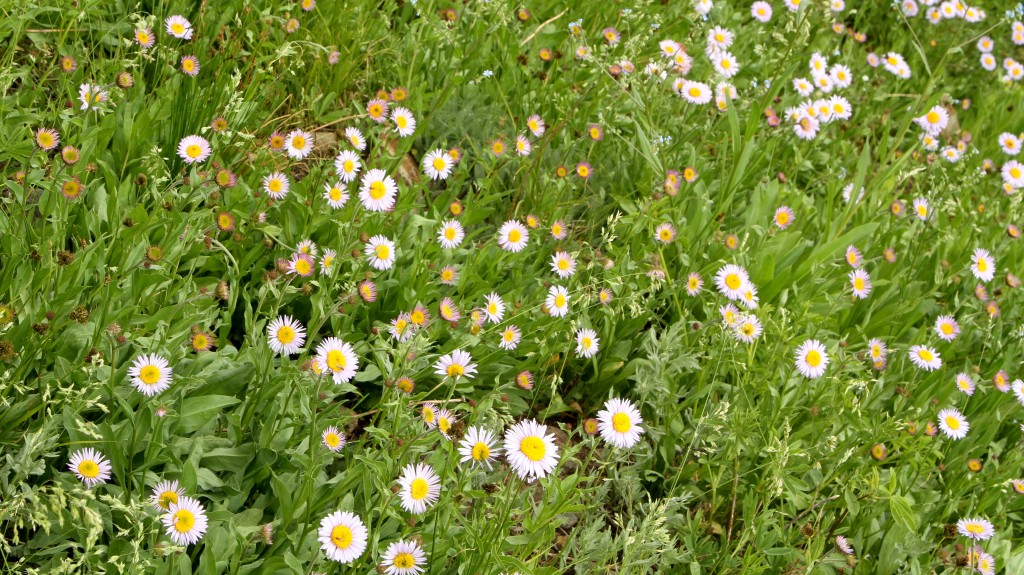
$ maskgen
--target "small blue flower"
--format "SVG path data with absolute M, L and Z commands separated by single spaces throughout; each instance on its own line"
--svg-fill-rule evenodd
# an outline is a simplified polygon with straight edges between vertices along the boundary
M 493 72 L 490 70 L 485 70 L 482 75 L 487 78 L 489 78 L 493 76 Z

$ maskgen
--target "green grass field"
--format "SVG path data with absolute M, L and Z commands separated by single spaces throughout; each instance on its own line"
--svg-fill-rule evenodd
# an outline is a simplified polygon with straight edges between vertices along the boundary
M 526 1 L 375 0 L 26 1 L 0 5 L 0 563 L 3 573 L 618 575 L 647 573 L 840 574 L 1024 573 L 1024 307 L 1021 294 L 1024 167 L 1024 6 L 1008 2 L 801 0 Z

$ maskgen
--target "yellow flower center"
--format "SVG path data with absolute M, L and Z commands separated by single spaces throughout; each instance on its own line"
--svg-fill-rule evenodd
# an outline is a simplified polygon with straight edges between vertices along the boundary
M 920 217 L 925 217 L 927 214 L 927 207 L 922 205 L 917 207 L 917 212 Z
M 79 474 L 87 478 L 92 479 L 98 477 L 100 470 L 96 462 L 92 460 L 86 460 L 79 463 L 78 470 Z
M 489 458 L 490 454 L 490 449 L 488 445 L 482 442 L 477 442 L 472 449 L 472 456 L 474 460 L 479 461 L 483 461 Z
M 581 347 L 588 350 L 592 347 L 593 343 L 592 339 L 588 337 L 584 337 L 581 341 Z
M 342 190 L 336 187 L 332 187 L 329 193 L 330 199 L 335 202 L 340 201 L 343 195 Z
M 403 552 L 396 555 L 393 561 L 393 567 L 400 569 L 411 569 L 416 564 L 412 554 Z
M 375 254 L 378 259 L 385 260 L 389 258 L 390 252 L 389 247 L 384 244 L 379 244 L 375 249 Z
M 988 264 L 987 263 L 985 259 L 979 258 L 978 262 L 977 263 L 977 268 L 979 272 L 983 272 L 987 271 Z
M 347 366 L 347 360 L 344 354 L 339 350 L 330 350 L 327 355 L 327 362 L 329 369 L 336 372 L 341 371 Z
M 372 104 L 369 109 L 369 113 L 373 118 L 378 118 L 383 114 L 383 109 L 381 105 L 377 104 Z
M 754 328 L 752 324 L 748 323 L 744 323 L 740 328 L 741 333 L 746 336 L 752 336 L 754 332 Z
M 410 496 L 416 500 L 422 500 L 428 495 L 429 489 L 429 485 L 425 479 L 417 477 L 411 482 L 410 489 Z
M 277 340 L 284 344 L 288 344 L 295 340 L 296 334 L 295 330 L 289 326 L 285 325 L 280 327 L 277 332 Z
M 331 531 L 330 540 L 338 548 L 342 550 L 346 549 L 353 543 L 353 534 L 350 528 L 344 525 L 336 525 Z
M 566 259 L 561 259 L 557 261 L 557 266 L 559 269 L 564 271 L 569 269 L 570 265 L 569 261 Z
M 918 352 L 920 358 L 925 361 L 928 362 L 932 361 L 934 355 L 929 350 L 923 349 Z
M 191 511 L 184 509 L 180 509 L 174 513 L 173 517 L 175 530 L 180 533 L 187 533 L 193 529 L 195 522 L 195 516 Z
M 369 191 L 370 196 L 375 200 L 379 200 L 384 197 L 386 192 L 386 188 L 383 182 L 379 181 L 376 181 L 370 184 Z
M 192 72 L 195 67 L 195 62 L 191 59 L 185 59 L 182 63 L 183 69 L 187 72 Z
M 437 171 L 442 171 L 446 167 L 446 163 L 442 157 L 437 157 L 432 161 L 433 168 Z
M 692 290 L 694 290 L 698 288 L 699 283 L 697 279 L 695 278 L 690 278 L 688 281 L 688 287 Z
M 161 376 L 161 372 L 159 368 L 153 365 L 146 365 L 139 371 L 139 377 L 145 385 L 153 385 L 157 383 Z
M 283 190 L 283 186 L 281 180 L 277 179 L 271 179 L 268 183 L 268 189 L 272 192 L 277 193 Z
M 590 129 L 590 134 L 591 138 L 597 140 L 600 136 L 600 131 L 598 128 L 594 127 Z
M 521 239 L 521 232 L 517 229 L 512 229 L 508 234 L 508 241 L 512 243 L 518 243 Z
M 306 148 L 306 141 L 304 137 L 299 135 L 293 136 L 292 143 L 293 147 L 300 150 Z
M 780 212 L 776 218 L 777 222 L 781 225 L 786 225 L 789 221 L 789 214 L 786 212 Z
M 443 433 L 447 434 L 450 429 L 451 424 L 450 420 L 446 417 L 441 417 L 438 421 L 438 429 Z
M 696 98 L 700 96 L 701 95 L 701 91 L 698 87 L 694 86 L 689 89 L 689 95 L 694 98 Z
M 200 156 L 202 152 L 202 148 L 198 145 L 194 144 L 190 145 L 186 148 L 186 154 L 191 158 L 196 158 Z
M 69 181 L 64 184 L 62 189 L 65 196 L 70 197 L 77 197 L 80 192 L 80 187 L 78 183 L 74 181 Z
M 854 289 L 858 291 L 862 291 L 865 287 L 863 278 L 857 277 L 854 280 Z
M 445 269 L 441 271 L 441 276 L 444 281 L 450 281 L 453 279 L 454 275 L 453 271 L 450 269 Z
M 938 123 L 940 119 L 940 114 L 933 110 L 927 113 L 926 118 L 927 122 L 934 124 Z
M 54 141 L 52 135 L 47 132 L 42 132 L 38 134 L 37 140 L 39 144 L 43 147 L 48 147 L 52 146 Z
M 445 229 L 444 234 L 445 238 L 450 241 L 454 240 L 456 236 L 456 230 L 450 227 Z
M 308 260 L 304 259 L 297 259 L 294 265 L 296 272 L 301 275 L 305 275 L 309 274 L 311 270 L 311 266 Z
M 464 367 L 456 363 L 453 363 L 447 367 L 447 373 L 449 377 L 454 378 L 464 375 L 465 372 Z
M 1021 176 L 1021 171 L 1018 167 L 1014 166 L 1009 171 L 1010 175 L 1014 178 L 1020 178 Z
M 671 230 L 667 229 L 662 229 L 659 233 L 660 239 L 663 241 L 668 241 L 672 239 L 672 234 Z
M 326 435 L 325 442 L 329 447 L 333 448 L 337 447 L 340 443 L 340 437 L 335 433 L 330 433 Z
M 504 149 L 504 144 L 500 142 L 496 142 L 492 144 L 492 149 L 493 153 L 498 154 L 499 154 L 503 153 Z
M 586 177 L 588 176 L 590 172 L 590 168 L 586 166 L 579 166 L 577 169 L 577 173 L 582 177 Z
M 395 121 L 397 126 L 402 129 L 406 128 L 408 124 L 407 118 L 401 115 L 396 117 Z
M 808 365 L 812 367 L 816 367 L 820 365 L 822 360 L 821 354 L 816 350 L 811 350 L 806 353 L 805 360 Z
M 171 29 L 174 34 L 183 34 L 185 30 L 183 24 L 179 23 L 176 22 L 171 25 Z
M 948 323 L 945 323 L 940 326 L 940 329 L 944 335 L 950 335 L 952 334 L 954 330 L 952 325 Z
M 613 415 L 612 420 L 612 426 L 615 431 L 619 433 L 626 433 L 631 429 L 632 423 L 629 417 L 626 413 L 619 412 Z
M 160 494 L 157 502 L 160 507 L 164 509 L 169 509 L 170 504 L 174 503 L 178 503 L 178 493 L 175 491 L 165 491 Z
M 414 310 L 410 316 L 410 321 L 417 325 L 422 325 L 425 321 L 425 317 L 422 311 L 418 310 Z
M 503 337 L 504 341 L 509 342 L 513 341 L 515 337 L 515 332 L 510 329 L 509 329 L 504 332 Z
M 349 173 L 353 171 L 354 169 L 354 162 L 351 160 L 345 160 L 343 163 L 343 170 L 344 172 Z
M 530 132 L 534 132 L 538 131 L 539 127 L 538 123 L 534 120 L 529 120 L 528 123 L 528 128 L 532 131 Z
M 735 290 L 740 288 L 742 284 L 742 281 L 738 274 L 732 273 L 725 276 L 725 283 L 728 288 L 732 290 Z
M 530 460 L 535 462 L 540 461 L 546 456 L 546 447 L 542 439 L 536 436 L 527 436 L 520 441 L 520 452 Z
M 562 232 L 562 227 L 559 225 L 553 225 L 551 229 L 552 234 L 557 236 L 561 234 Z
M 558 294 L 554 299 L 555 307 L 560 308 L 564 307 L 566 304 L 566 299 L 564 295 Z
M 197 334 L 193 339 L 193 347 L 196 349 L 205 349 L 208 344 L 208 338 L 203 334 Z

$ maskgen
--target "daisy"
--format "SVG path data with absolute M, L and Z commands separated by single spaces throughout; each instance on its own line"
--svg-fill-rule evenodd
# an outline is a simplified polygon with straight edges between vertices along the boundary
M 678 94 L 690 103 L 701 105 L 706 104 L 712 99 L 712 92 L 709 86 L 703 83 L 688 80 L 684 80 L 681 84 Z
M 551 268 L 560 278 L 565 279 L 571 276 L 575 273 L 577 264 L 576 260 L 570 256 L 567 252 L 559 251 L 552 256 Z
M 565 287 L 552 285 L 546 298 L 545 305 L 547 307 L 549 314 L 555 317 L 564 317 L 568 312 L 568 303 L 570 297 L 568 291 Z
M 687 282 L 686 293 L 690 296 L 696 296 L 702 291 L 704 283 L 702 276 L 696 272 L 692 272 L 688 275 Z
M 546 128 L 545 122 L 540 116 L 535 114 L 530 116 L 527 120 L 527 127 L 534 137 L 538 138 L 544 135 Z
M 322 442 L 330 451 L 337 452 L 341 450 L 346 443 L 346 439 L 343 433 L 339 431 L 337 427 L 333 426 L 329 426 L 324 431 L 322 435 Z
M 181 68 L 182 72 L 191 77 L 196 77 L 200 69 L 200 64 L 198 58 L 193 55 L 183 56 L 181 60 Z
M 671 224 L 666 222 L 659 225 L 655 228 L 654 239 L 664 244 L 670 243 L 676 236 L 676 230 Z
M 203 507 L 199 501 L 191 497 L 183 496 L 176 502 L 170 504 L 168 509 L 162 518 L 162 522 L 166 528 L 166 534 L 178 545 L 188 545 L 197 543 L 206 531 L 208 526 L 208 521 Z
M 54 148 L 59 144 L 60 140 L 58 132 L 50 128 L 40 128 L 36 133 L 36 143 L 40 149 L 49 151 Z
M 342 150 L 334 160 L 334 166 L 339 178 L 346 183 L 354 181 L 361 168 L 361 163 L 359 155 L 350 150 Z
M 849 543 L 846 537 L 839 535 L 835 539 L 836 547 L 843 553 L 849 555 L 853 555 L 854 551 L 852 547 Z
M 357 150 L 361 151 L 365 150 L 366 144 L 366 140 L 362 133 L 358 128 L 353 127 L 349 127 L 345 129 L 344 135 L 349 144 Z
M 150 29 L 146 28 L 134 30 L 134 38 L 138 45 L 145 48 L 153 47 L 155 39 Z
M 557 220 L 552 223 L 550 231 L 551 234 L 554 239 L 563 240 L 567 235 L 567 230 L 565 224 L 561 220 Z
M 1022 148 L 1022 140 L 1018 136 L 1004 131 L 998 138 L 998 142 L 1003 152 L 1008 155 L 1015 156 L 1019 154 Z
M 383 169 L 372 169 L 365 173 L 361 178 L 360 201 L 365 209 L 379 212 L 391 210 L 395 203 L 395 197 L 398 190 L 396 182 Z
M 640 440 L 640 436 L 644 431 L 640 425 L 643 421 L 641 414 L 631 402 L 625 399 L 613 398 L 606 402 L 603 409 L 597 413 L 598 429 L 602 437 L 609 443 L 616 447 L 623 448 L 632 448 Z
M 918 124 L 921 129 L 932 136 L 936 136 L 947 127 L 949 118 L 948 113 L 943 106 L 935 105 L 929 111 L 922 116 L 915 119 L 914 122 Z
M 416 126 L 416 121 L 412 113 L 407 109 L 403 107 L 397 107 L 392 111 L 391 118 L 396 126 L 396 131 L 400 136 L 405 137 L 411 136 L 415 132 Z
M 824 374 L 830 361 L 823 344 L 816 340 L 811 339 L 804 342 L 798 349 L 796 353 L 796 368 L 802 375 L 808 378 L 818 378 Z
M 360 557 L 366 549 L 368 532 L 364 524 L 358 516 L 349 512 L 337 511 L 328 515 L 321 520 L 318 536 L 322 549 L 330 560 L 345 564 L 351 563 Z
M 1024 406 L 1024 380 L 1016 379 L 1010 384 L 1010 388 L 1013 393 L 1018 401 Z M 1022 430 L 1024 430 L 1024 424 L 1022 424 Z
M 392 338 L 400 342 L 408 341 L 414 334 L 414 328 L 409 320 L 409 313 L 401 313 L 394 319 L 389 324 L 388 330 Z
M 397 541 L 390 544 L 382 556 L 381 561 L 381 567 L 386 575 L 418 575 L 426 571 L 422 566 L 426 561 L 425 553 L 416 541 Z
M 758 306 L 758 299 L 756 287 L 749 283 L 747 283 L 743 288 L 738 301 L 748 309 L 756 309 Z
M 993 279 L 995 271 L 995 263 L 994 259 L 988 251 L 980 248 L 977 248 L 972 257 L 972 272 L 976 278 L 982 281 L 987 282 Z
M 532 419 L 522 421 L 514 425 L 505 432 L 504 439 L 504 450 L 509 464 L 521 479 L 531 482 L 538 478 L 544 478 L 554 470 L 558 463 L 559 448 L 555 445 L 555 436 L 548 433 L 545 426 Z
M 88 488 L 104 483 L 111 477 L 111 463 L 101 453 L 91 448 L 86 448 L 76 452 L 71 456 L 68 467 L 84 484 Z
M 396 258 L 395 247 L 394 243 L 389 239 L 382 235 L 378 235 L 370 238 L 369 242 L 364 245 L 364 253 L 368 259 L 369 265 L 373 268 L 381 271 L 390 269 L 394 263 Z
M 966 518 L 957 521 L 957 530 L 963 536 L 975 540 L 989 540 L 994 534 L 994 529 L 991 522 L 983 518 Z
M 465 236 L 464 230 L 461 224 L 456 220 L 447 220 L 441 224 L 441 228 L 438 232 L 438 241 L 443 249 L 453 249 L 459 246 L 463 240 Z
M 436 415 L 436 422 L 437 428 L 445 438 L 450 438 L 449 433 L 453 425 L 457 422 L 457 418 L 453 415 L 451 411 L 442 408 L 437 410 Z
M 731 300 L 736 300 L 742 297 L 744 289 L 749 282 L 749 277 L 745 269 L 739 266 L 732 264 L 728 264 L 719 269 L 715 277 L 715 282 L 718 289 L 725 297 Z
M 273 351 L 280 355 L 290 355 L 298 353 L 305 343 L 306 332 L 304 327 L 297 321 L 287 315 L 281 315 L 269 323 L 267 330 L 268 344 Z
M 325 372 L 331 375 L 335 384 L 348 382 L 354 377 L 359 365 L 359 360 L 351 345 L 335 337 L 328 337 L 320 343 L 316 350 L 316 360 L 326 368 Z
M 349 197 L 346 186 L 341 180 L 333 184 L 325 183 L 324 190 L 324 198 L 332 209 L 340 209 L 344 207 L 347 202 Z
M 942 315 L 937 318 L 934 328 L 936 333 L 940 339 L 948 342 L 954 340 L 958 335 L 960 331 L 960 328 L 957 321 L 952 316 L 946 315 Z
M 509 351 L 515 350 L 521 340 L 521 331 L 515 325 L 508 325 L 502 332 L 499 347 L 504 350 Z
M 505 310 L 505 304 L 498 294 L 493 292 L 486 297 L 486 303 L 483 310 L 487 321 L 494 323 L 499 323 L 503 318 Z
M 458 278 L 458 271 L 454 266 L 446 265 L 440 271 L 440 280 L 443 285 L 455 285 Z
M 459 453 L 462 457 L 460 462 L 480 465 L 492 470 L 492 462 L 501 453 L 501 449 L 496 446 L 497 437 L 490 431 L 473 425 L 467 431 L 460 443 Z
M 980 550 L 980 548 L 976 548 L 972 553 L 975 558 L 974 567 L 981 575 L 994 575 L 996 568 L 996 563 L 993 556 L 985 552 Z
M 915 198 L 913 202 L 913 208 L 915 213 L 920 220 L 925 221 L 927 220 L 930 214 L 930 208 L 928 200 L 924 198 Z
M 375 283 L 369 280 L 363 280 L 358 286 L 357 290 L 361 298 L 365 301 L 371 303 L 376 301 L 377 297 L 377 289 Z
M 751 7 L 751 13 L 752 17 L 762 23 L 766 23 L 769 22 L 772 16 L 772 6 L 767 2 L 760 0 L 753 3 Z
M 856 298 L 861 299 L 867 298 L 871 291 L 872 287 L 871 281 L 869 275 L 863 270 L 858 269 L 850 272 L 849 277 L 853 294 Z
M 450 378 L 456 380 L 460 377 L 472 378 L 476 371 L 476 364 L 471 362 L 472 359 L 470 353 L 460 349 L 457 349 L 448 354 L 442 356 L 434 363 L 435 374 L 444 377 Z
M 268 196 L 276 200 L 280 200 L 287 196 L 290 188 L 290 184 L 288 178 L 283 173 L 275 172 L 265 177 L 263 181 L 263 187 Z
M 845 257 L 846 261 L 851 267 L 855 268 L 859 268 L 863 260 L 861 252 L 854 246 L 852 245 L 847 248 L 845 253 Z
M 731 303 L 719 308 L 719 310 L 723 323 L 726 327 L 733 328 L 739 327 L 738 326 L 741 316 L 737 307 Z
M 731 78 L 739 72 L 740 66 L 733 55 L 727 51 L 717 51 L 710 58 L 715 69 L 718 74 L 725 78 Z
M 185 494 L 184 490 L 180 488 L 178 483 L 175 479 L 174 481 L 162 481 L 155 486 L 151 493 L 150 502 L 157 511 L 168 511 L 171 504 L 177 504 Z
M 409 464 L 403 470 L 403 474 L 399 481 L 401 506 L 410 513 L 421 514 L 425 512 L 427 508 L 437 501 L 441 489 L 439 477 L 429 465 L 423 464 Z
M 168 34 L 180 39 L 190 40 L 193 34 L 193 30 L 190 22 L 181 15 L 172 15 L 165 20 L 165 28 Z
M 423 327 L 430 320 L 430 315 L 427 309 L 421 305 L 417 304 L 414 308 L 412 312 L 410 312 L 410 320 L 416 327 Z
M 385 123 L 387 121 L 388 105 L 386 101 L 381 99 L 373 99 L 368 102 L 366 107 L 367 113 L 373 121 L 379 124 Z
M 599 350 L 599 338 L 594 330 L 587 328 L 578 330 L 576 339 L 577 343 L 576 354 L 581 357 L 586 358 L 592 358 Z
M 744 315 L 738 322 L 733 331 L 733 335 L 740 341 L 744 343 L 751 343 L 759 337 L 763 330 L 762 326 L 758 318 L 752 315 Z
M 312 275 L 315 267 L 315 260 L 309 254 L 301 253 L 296 253 L 291 260 L 288 261 L 288 273 L 298 275 L 302 277 L 308 277 Z
M 460 313 L 453 300 L 448 297 L 444 297 L 439 304 L 439 314 L 442 319 L 449 322 L 457 322 L 461 318 Z
M 153 396 L 169 388 L 173 378 L 173 371 L 166 359 L 155 354 L 138 356 L 127 372 L 133 386 L 140 392 L 147 396 Z
M 430 152 L 424 157 L 423 164 L 424 173 L 433 180 L 444 180 L 448 178 L 451 173 L 454 161 L 448 153 L 441 149 L 437 149 Z
M 79 86 L 79 98 L 82 103 L 80 110 L 94 109 L 97 104 L 104 102 L 108 100 L 108 92 L 104 90 L 98 85 L 91 85 L 86 83 Z
M 781 206 L 776 211 L 773 218 L 773 222 L 778 228 L 783 230 L 787 228 L 792 224 L 794 217 L 793 210 L 787 206 Z
M 887 355 L 887 349 L 885 343 L 878 339 L 871 339 L 868 343 L 869 354 L 873 360 L 884 360 Z
M 908 351 L 911 361 L 919 368 L 928 371 L 932 371 L 941 367 L 942 363 L 940 354 L 932 348 L 919 345 L 915 345 L 910 347 Z
M 513 252 L 519 252 L 525 247 L 529 239 L 529 232 L 527 228 L 516 220 L 511 220 L 504 223 L 498 231 L 498 242 L 502 249 Z
M 959 390 L 969 396 L 973 396 L 975 389 L 975 383 L 972 377 L 966 373 L 962 372 L 957 374 L 955 379 L 957 387 Z

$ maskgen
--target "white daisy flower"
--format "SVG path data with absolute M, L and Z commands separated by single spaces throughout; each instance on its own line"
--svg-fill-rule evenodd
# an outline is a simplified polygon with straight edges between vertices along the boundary
M 304 327 L 290 316 L 282 315 L 270 322 L 267 329 L 268 344 L 275 353 L 281 355 L 292 355 L 298 353 L 305 343 L 306 332 Z
M 498 231 L 498 242 L 501 248 L 507 251 L 518 252 L 525 248 L 529 239 L 529 232 L 526 226 L 513 219 L 504 223 Z
M 983 518 L 966 518 L 957 521 L 957 530 L 961 535 L 974 540 L 989 540 L 994 534 L 994 528 L 991 522 Z
M 417 541 L 396 541 L 389 545 L 381 558 L 381 567 L 386 575 L 419 575 L 426 570 L 422 567 L 426 562 L 426 555 Z
M 920 220 L 925 221 L 930 217 L 930 206 L 928 200 L 924 198 L 914 198 L 913 204 L 914 212 Z
M 909 348 L 908 353 L 911 361 L 919 368 L 928 371 L 932 371 L 941 367 L 942 363 L 940 355 L 935 349 L 919 345 L 914 345 Z
M 568 304 L 570 296 L 566 287 L 553 285 L 549 288 L 549 292 L 545 301 L 549 314 L 555 317 L 563 317 L 569 312 Z
M 462 225 L 456 220 L 447 220 L 442 223 L 438 233 L 438 241 L 443 249 L 453 249 L 459 246 L 465 237 L 465 233 Z
M 538 478 L 544 478 L 554 470 L 558 463 L 559 449 L 555 443 L 554 435 L 548 433 L 545 426 L 532 419 L 522 421 L 514 425 L 505 432 L 504 439 L 504 450 L 509 464 L 521 479 L 531 482 Z
M 983 282 L 987 282 L 993 279 L 996 269 L 995 260 L 987 250 L 979 248 L 974 251 L 972 258 L 972 272 L 975 277 Z
M 166 529 L 166 534 L 173 540 L 175 544 L 184 546 L 194 544 L 200 540 L 208 528 L 208 521 L 203 507 L 199 501 L 191 497 L 183 496 L 175 503 L 171 503 L 167 511 L 161 519 Z
M 541 117 L 535 114 L 530 116 L 527 120 L 527 127 L 534 137 L 538 138 L 544 135 L 546 128 L 545 123 Z
M 127 372 L 133 386 L 140 392 L 147 396 L 153 396 L 169 388 L 173 378 L 173 371 L 166 359 L 156 354 L 150 354 L 137 357 Z
M 939 338 L 945 341 L 952 341 L 960 334 L 960 328 L 957 321 L 952 316 L 946 315 L 942 315 L 937 318 L 934 328 Z
M 505 310 L 505 304 L 498 294 L 493 292 L 486 297 L 486 303 L 483 310 L 486 317 L 486 320 L 492 323 L 499 323 L 503 318 Z
M 725 297 L 731 300 L 736 300 L 742 297 L 744 289 L 749 282 L 749 277 L 745 269 L 739 266 L 732 264 L 728 264 L 719 269 L 715 277 L 715 282 L 718 289 Z
M 410 513 L 419 514 L 423 513 L 438 500 L 441 489 L 439 477 L 428 464 L 408 464 L 403 470 L 403 475 L 399 479 L 401 506 Z
M 364 253 L 368 258 L 369 265 L 373 268 L 379 270 L 387 270 L 391 268 L 395 261 L 396 255 L 394 242 L 382 235 L 378 235 L 370 238 L 369 242 L 364 247 Z
M 515 350 L 521 340 L 521 332 L 517 326 L 509 325 L 502 330 L 501 339 L 499 343 L 499 347 L 507 351 Z
M 368 210 L 381 212 L 390 210 L 394 207 L 396 194 L 398 190 L 396 182 L 382 169 L 371 169 L 362 176 L 359 198 L 364 208 Z
M 325 373 L 331 375 L 335 384 L 349 382 L 355 375 L 359 365 L 359 360 L 351 345 L 335 337 L 328 337 L 320 343 L 316 350 L 316 359 L 325 369 Z
M 763 330 L 761 323 L 757 317 L 752 315 L 744 315 L 733 329 L 733 335 L 740 341 L 744 343 L 753 343 L 759 337 Z
M 334 166 L 339 178 L 345 183 L 349 183 L 355 180 L 362 166 L 360 156 L 351 150 L 342 150 L 334 160 Z
M 849 279 L 854 297 L 861 299 L 867 298 L 872 289 L 872 285 L 869 275 L 863 270 L 857 269 L 849 273 Z
M 639 442 L 641 434 L 645 432 L 640 425 L 643 421 L 641 414 L 631 402 L 625 399 L 613 398 L 606 402 L 603 410 L 599 411 L 597 415 L 599 433 L 609 443 L 616 447 L 623 448 L 631 448 Z
M 347 188 L 343 181 L 338 181 L 333 184 L 325 183 L 324 198 L 332 209 L 340 209 L 344 207 L 349 198 Z
M 344 564 L 352 563 L 363 554 L 367 546 L 368 531 L 360 518 L 354 514 L 349 512 L 336 511 L 322 519 L 317 537 L 321 543 L 321 547 L 329 559 Z
M 412 113 L 407 109 L 403 107 L 395 107 L 391 114 L 391 118 L 396 127 L 396 131 L 400 136 L 405 137 L 411 136 L 416 131 L 416 121 Z
M 97 104 L 108 100 L 108 92 L 101 89 L 101 86 L 82 83 L 79 89 L 79 98 L 82 103 L 80 110 L 86 110 L 95 108 Z
M 460 349 L 457 349 L 448 354 L 442 356 L 434 363 L 435 374 L 443 377 L 447 377 L 455 380 L 461 377 L 472 378 L 476 371 L 476 364 L 472 363 L 472 359 L 470 353 Z
M 571 255 L 564 251 L 557 251 L 552 257 L 551 268 L 560 278 L 565 279 L 572 276 L 575 272 L 577 264 L 576 260 L 570 256 Z
M 157 511 L 164 512 L 169 510 L 171 504 L 176 504 L 185 495 L 184 491 L 175 479 L 174 481 L 161 481 L 154 487 L 151 493 L 150 502 Z
M 948 113 L 943 106 L 935 105 L 928 112 L 914 120 L 922 130 L 931 135 L 936 136 L 940 133 L 947 127 L 949 119 Z
M 968 374 L 964 372 L 956 374 L 955 382 L 958 390 L 971 397 L 974 394 L 976 386 L 974 379 Z
M 287 176 L 279 172 L 274 172 L 264 178 L 263 183 L 264 189 L 268 196 L 276 200 L 280 200 L 287 196 L 290 188 L 290 184 Z
M 286 135 L 286 148 L 288 156 L 297 160 L 301 160 L 307 157 L 313 149 L 313 139 L 310 133 L 300 130 L 295 130 Z
M 700 105 L 707 104 L 712 98 L 713 94 L 711 88 L 706 84 L 689 80 L 684 80 L 681 84 L 678 94 L 688 102 L 694 104 Z
M 179 143 L 177 150 L 178 154 L 186 164 L 191 164 L 205 161 L 211 155 L 211 148 L 209 142 L 203 137 L 196 135 L 190 135 L 182 139 Z
M 187 19 L 180 15 L 172 15 L 165 20 L 165 25 L 167 33 L 177 38 L 182 39 L 189 40 L 192 38 L 193 32 L 192 25 Z
M 322 434 L 322 442 L 330 451 L 337 452 L 343 448 L 347 441 L 345 435 L 335 426 L 328 426 Z
M 84 448 L 72 454 L 68 466 L 69 470 L 75 474 L 77 478 L 83 482 L 88 489 L 105 482 L 111 478 L 111 463 L 100 452 L 90 448 Z
M 467 431 L 460 443 L 459 453 L 462 457 L 460 462 L 484 466 L 492 470 L 492 461 L 501 454 L 501 449 L 496 446 L 497 437 L 490 431 L 473 425 Z
M 576 339 L 577 343 L 576 354 L 581 357 L 586 358 L 592 358 L 599 350 L 599 338 L 594 330 L 587 328 L 578 330 Z
M 798 349 L 796 353 L 796 368 L 802 375 L 808 378 L 817 378 L 822 376 L 825 372 L 830 360 L 826 352 L 825 346 L 821 342 L 812 339 L 804 342 Z
M 444 180 L 448 178 L 451 173 L 453 165 L 453 161 L 449 153 L 441 149 L 437 149 L 430 152 L 424 157 L 423 164 L 424 173 L 433 180 Z
M 366 144 L 366 140 L 360 129 L 353 127 L 349 127 L 345 129 L 344 135 L 349 144 L 357 150 L 361 151 L 365 150 Z

